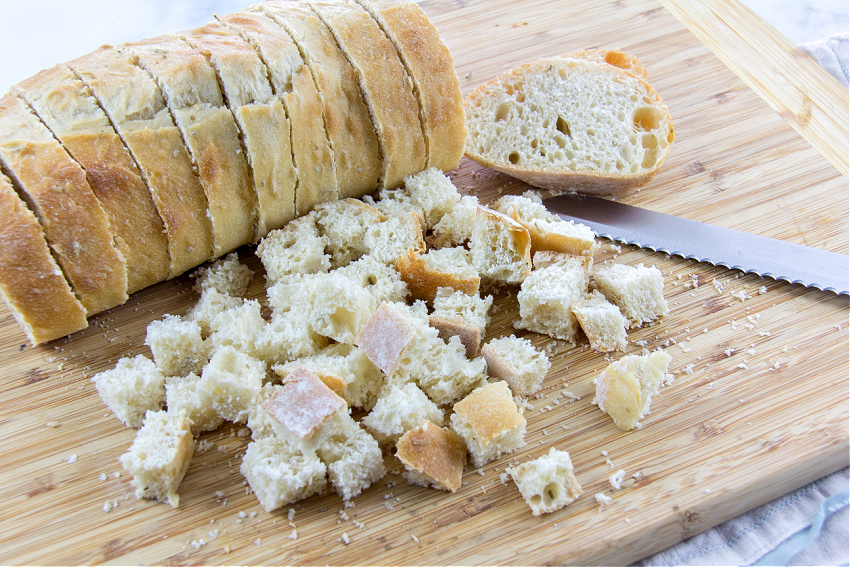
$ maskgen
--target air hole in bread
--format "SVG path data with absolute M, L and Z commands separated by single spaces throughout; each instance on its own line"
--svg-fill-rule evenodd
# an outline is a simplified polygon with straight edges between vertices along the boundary
M 518 151 L 514 151 L 509 154 L 508 159 L 511 164 L 515 164 L 519 163 L 520 159 L 520 155 Z
M 495 120 L 498 121 L 505 120 L 510 112 L 511 108 L 511 104 L 507 102 L 503 102 L 498 105 L 495 115 Z
M 656 135 L 652 134 L 644 134 L 642 137 L 642 144 L 643 148 L 648 149 L 655 149 L 658 145 L 658 139 Z
M 633 115 L 633 121 L 635 129 L 639 130 L 648 131 L 658 128 L 663 117 L 663 115 L 660 109 L 652 107 L 641 107 L 636 109 Z
M 566 140 L 565 138 L 561 136 L 556 136 L 555 140 L 557 144 L 560 148 L 564 148 L 566 145 Z
M 642 164 L 642 168 L 649 169 L 654 167 L 657 161 L 657 153 L 655 150 L 651 150 L 645 153 Z
M 525 102 L 525 96 L 522 92 L 518 92 L 515 98 L 516 101 L 521 104 Z
M 378 281 L 378 278 L 374 275 L 371 274 L 367 276 L 366 281 L 367 285 L 376 285 Z
M 571 137 L 571 133 L 569 124 L 562 116 L 558 116 L 556 123 L 556 129 L 567 137 Z
M 537 138 L 533 138 L 530 143 L 531 148 L 536 149 L 538 148 L 539 143 L 539 139 Z
M 562 68 L 561 67 L 558 71 L 558 75 L 562 80 L 566 80 L 567 76 L 566 69 Z

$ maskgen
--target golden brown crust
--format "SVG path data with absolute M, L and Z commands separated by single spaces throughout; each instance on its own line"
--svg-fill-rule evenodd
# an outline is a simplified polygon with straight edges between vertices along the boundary
M 634 75 L 643 79 L 647 79 L 647 71 L 640 62 L 637 57 L 619 50 L 593 49 L 588 49 L 563 55 L 564 58 L 578 58 L 601 63 L 605 63 L 626 71 Z
M 425 143 L 421 121 L 419 117 L 419 105 L 414 95 L 410 81 L 393 44 L 371 16 L 353 0 L 322 0 L 309 3 L 332 31 L 338 44 L 357 71 L 361 89 L 369 107 L 383 151 L 382 185 L 387 188 L 394 188 L 402 184 L 405 177 L 423 170 L 426 162 Z
M 457 274 L 433 269 L 429 267 L 419 250 L 410 248 L 396 260 L 395 267 L 400 274 L 401 278 L 407 285 L 411 296 L 416 300 L 423 300 L 429 303 L 433 302 L 439 287 L 449 288 L 470 295 L 479 293 L 480 277 L 463 277 Z
M 34 208 L 45 233 L 49 245 L 88 314 L 97 313 L 123 303 L 127 298 L 127 271 L 125 259 L 114 245 L 109 220 L 87 182 L 84 170 L 74 161 L 26 106 L 24 101 L 12 95 L 8 95 L 0 101 L 0 158 Z
M 424 421 L 421 426 L 405 433 L 398 441 L 396 455 L 408 470 L 414 471 L 425 476 L 440 488 L 454 493 L 462 485 L 462 474 L 466 459 L 466 445 L 453 431 L 442 428 L 429 421 Z
M 337 45 L 331 33 L 312 10 L 300 3 L 283 1 L 270 1 L 262 4 L 269 22 L 278 27 L 283 26 L 291 36 L 280 37 L 281 31 L 272 32 L 263 24 L 264 34 L 278 34 L 273 38 L 277 57 L 285 57 L 283 53 L 292 52 L 291 60 L 303 62 L 302 53 L 307 63 L 292 69 L 291 91 L 285 94 L 295 134 L 303 136 L 305 140 L 298 142 L 294 139 L 297 160 L 298 150 L 309 157 L 307 163 L 318 164 L 324 169 L 332 167 L 339 198 L 360 197 L 377 189 L 381 168 L 381 154 L 377 135 L 359 86 L 355 72 Z M 307 135 L 320 132 L 325 139 L 324 144 L 310 143 Z M 327 183 L 318 178 L 315 183 L 318 189 L 327 189 Z M 317 202 L 328 201 L 332 198 L 316 197 Z M 319 149 L 322 155 L 309 154 Z
M 170 261 L 169 279 L 178 275 L 212 258 L 212 241 L 211 226 L 207 213 L 206 197 L 191 163 L 191 159 L 179 132 L 173 122 L 157 85 L 143 70 L 135 66 L 128 55 L 119 53 L 114 47 L 105 46 L 92 53 L 70 62 L 70 66 L 97 98 L 140 168 L 140 172 L 148 186 L 167 233 Z M 134 84 L 134 89 L 123 88 L 128 84 Z
M 50 253 L 41 227 L 33 214 L 20 199 L 7 177 L 0 175 L 0 217 L 3 221 L 0 225 L 0 293 L 31 342 L 33 346 L 70 334 L 87 326 L 86 312 L 82 304 L 78 301 Z
M 497 381 L 486 385 L 475 390 L 465 398 L 454 405 L 454 411 L 466 421 L 468 425 L 474 429 L 482 446 L 486 445 L 506 431 L 512 430 L 525 424 L 525 420 L 518 411 L 507 383 L 503 381 Z
M 420 103 L 428 155 L 427 166 L 450 172 L 458 166 L 463 153 L 467 133 L 462 93 L 450 50 L 440 38 L 438 31 L 418 4 L 410 0 L 357 0 L 374 14 L 394 43 L 408 72 L 413 80 Z

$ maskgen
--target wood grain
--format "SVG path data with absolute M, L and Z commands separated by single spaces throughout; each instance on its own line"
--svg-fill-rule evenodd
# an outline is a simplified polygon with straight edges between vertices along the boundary
M 407 485 L 392 457 L 386 459 L 392 473 L 344 508 L 336 495 L 311 498 L 295 505 L 296 540 L 285 509 L 268 515 L 248 492 L 238 468 L 247 441 L 234 426 L 203 435 L 215 448 L 196 456 L 180 490 L 180 509 L 136 499 L 117 459 L 128 447 L 134 435 L 106 411 L 89 379 L 122 356 L 149 352 L 143 344 L 146 324 L 166 313 L 183 314 L 195 300 L 188 275 L 135 293 L 127 304 L 92 319 L 90 329 L 43 347 L 31 349 L 6 308 L 0 307 L 0 484 L 0 563 L 125 564 L 485 564 L 625 564 L 654 552 L 848 464 L 848 298 L 645 251 L 605 246 L 595 260 L 656 264 L 663 272 L 671 314 L 655 326 L 630 331 L 629 353 L 664 346 L 673 357 L 674 383 L 662 390 L 640 430 L 622 433 L 593 404 L 593 378 L 611 359 L 581 344 L 574 348 L 532 333 L 518 332 L 549 352 L 554 366 L 528 412 L 527 446 L 511 457 L 465 473 L 463 487 L 454 495 Z M 649 186 L 624 198 L 628 203 L 847 254 L 847 179 L 822 150 L 846 116 L 826 110 L 798 133 L 794 121 L 776 111 L 701 40 L 735 45 L 735 71 L 742 75 L 759 72 L 750 53 L 785 49 L 769 30 L 762 36 L 720 35 L 704 22 L 695 36 L 671 11 L 688 21 L 674 2 L 648 0 L 527 2 L 430 0 L 421 3 L 451 48 L 464 92 L 528 59 L 593 47 L 617 47 L 637 54 L 649 71 L 650 80 L 670 107 L 678 137 L 662 171 Z M 553 446 L 570 452 L 585 494 L 567 508 L 545 517 L 533 517 L 513 484 L 502 484 L 498 477 L 509 463 L 539 456 Z M 524 185 L 465 160 L 452 175 L 457 186 L 489 203 L 501 193 L 525 191 Z M 488 338 L 512 333 L 518 307 L 510 292 L 498 294 Z M 759 86 L 778 99 L 805 87 L 808 78 L 779 69 L 776 82 Z M 722 3 L 725 29 L 763 25 L 733 2 Z M 263 269 L 247 247 L 239 255 L 255 272 L 249 296 L 263 297 Z M 606 480 L 617 468 L 627 471 L 625 487 L 616 492 Z M 593 497 L 599 491 L 614 497 L 601 511 Z M 819 89 L 819 95 L 841 107 L 842 99 Z

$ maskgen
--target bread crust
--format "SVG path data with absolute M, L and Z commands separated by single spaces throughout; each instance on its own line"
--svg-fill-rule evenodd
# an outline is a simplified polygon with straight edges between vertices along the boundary
M 406 468 L 425 476 L 439 488 L 454 493 L 462 485 L 462 474 L 466 459 L 466 445 L 453 431 L 442 428 L 429 421 L 424 421 L 421 426 L 405 433 L 398 441 L 396 455 Z
M 504 432 L 525 425 L 526 421 L 518 411 L 507 383 L 503 381 L 490 383 L 475 390 L 462 400 L 453 406 L 455 413 L 462 417 L 475 431 L 483 447 L 498 437 Z
M 585 59 L 599 63 L 605 63 L 626 71 L 634 75 L 643 79 L 647 79 L 647 71 L 636 57 L 620 50 L 596 49 L 586 49 L 561 56 L 567 58 Z
M 419 101 L 427 151 L 427 167 L 435 167 L 443 171 L 451 171 L 457 167 L 463 154 L 467 132 L 462 93 L 450 50 L 441 39 L 437 30 L 417 3 L 410 0 L 356 0 L 373 15 L 393 42 L 405 67 L 413 81 L 415 92 Z
M 0 99 L 0 159 L 11 174 L 40 221 L 51 249 L 88 314 L 96 313 L 123 303 L 127 298 L 127 275 L 126 260 L 114 244 L 108 217 L 88 184 L 84 171 L 68 154 L 31 112 L 23 100 L 12 94 Z
M 292 53 L 292 79 L 281 84 L 291 83 L 291 91 L 286 95 L 295 133 L 306 137 L 301 143 L 293 142 L 298 158 L 299 152 L 308 157 L 305 162 L 333 170 L 339 198 L 360 197 L 377 189 L 381 170 L 381 153 L 377 135 L 359 86 L 355 72 L 337 45 L 330 31 L 324 26 L 315 13 L 302 3 L 285 1 L 268 1 L 260 5 L 270 22 L 284 30 L 288 37 L 272 36 L 278 58 L 283 53 Z M 311 143 L 305 133 L 321 132 L 325 139 L 324 145 Z M 328 185 L 319 178 L 316 183 L 317 190 L 327 190 Z M 321 148 L 322 155 L 312 155 L 318 150 L 312 148 Z M 321 203 L 331 199 L 324 197 Z
M 453 273 L 430 269 L 418 249 L 410 248 L 396 260 L 395 267 L 401 275 L 401 279 L 406 283 L 413 299 L 423 300 L 429 303 L 433 302 L 438 289 L 442 287 L 453 289 L 468 294 L 477 294 L 481 282 L 478 276 L 465 278 Z
M 400 187 L 405 176 L 424 170 L 426 162 L 426 152 L 424 135 L 419 113 L 419 105 L 414 95 L 410 79 L 393 44 L 369 13 L 353 0 L 320 0 L 309 4 L 332 31 L 337 43 L 357 72 L 361 89 L 371 113 L 384 156 L 381 185 L 386 188 Z
M 41 227 L 34 215 L 19 197 L 8 178 L 0 174 L 0 218 L 4 219 L 0 227 L 0 294 L 23 329 L 33 346 L 70 334 L 87 326 L 86 311 L 82 304 L 78 301 L 49 250 Z
M 173 121 L 156 83 L 141 69 L 135 66 L 128 55 L 119 53 L 115 47 L 105 46 L 90 54 L 69 62 L 69 66 L 91 91 L 102 107 L 138 165 L 141 174 L 148 186 L 166 231 L 170 261 L 168 279 L 178 275 L 212 258 L 212 241 L 211 224 L 207 214 L 207 200 L 179 131 Z M 123 88 L 128 84 L 134 84 L 134 89 Z
M 215 72 L 205 58 L 176 36 L 160 37 L 124 45 L 122 49 L 133 53 L 138 59 L 139 65 L 154 77 L 162 90 L 191 155 L 206 195 L 213 234 L 213 256 L 218 257 L 252 241 L 255 235 L 256 203 L 257 199 L 233 114 L 224 104 Z
M 466 351 L 466 356 L 471 359 L 478 355 L 480 349 L 481 337 L 480 329 L 476 326 L 468 324 L 459 319 L 451 319 L 444 317 L 431 315 L 429 318 L 429 325 L 437 329 L 439 333 L 439 337 L 447 342 L 452 336 L 458 336 Z
M 65 66 L 57 66 L 43 71 L 13 87 L 13 91 L 26 100 L 38 116 L 70 154 L 85 170 L 88 183 L 109 218 L 116 245 L 127 261 L 127 281 L 128 293 L 132 293 L 166 279 L 169 269 L 168 244 L 162 221 L 144 181 L 120 138 L 83 83 Z

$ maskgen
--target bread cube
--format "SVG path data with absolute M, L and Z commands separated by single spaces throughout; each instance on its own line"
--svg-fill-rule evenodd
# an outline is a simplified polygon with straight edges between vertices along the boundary
M 361 329 L 354 342 L 378 368 L 388 375 L 394 372 L 402 358 L 402 352 L 415 342 L 419 330 L 424 326 L 421 322 L 417 325 L 415 320 L 403 304 L 385 302 L 380 305 Z
M 246 292 L 252 276 L 252 270 L 239 262 L 238 254 L 230 253 L 225 257 L 215 261 L 211 265 L 200 268 L 191 276 L 196 279 L 194 286 L 195 291 L 200 295 L 205 291 L 211 289 L 233 297 L 242 297 Z
M 329 480 L 334 490 L 345 501 L 355 497 L 386 474 L 382 451 L 376 440 L 360 427 L 345 412 L 344 416 L 348 418 L 344 433 L 338 433 L 330 437 L 317 448 L 318 457 L 327 465 Z
M 262 405 L 284 387 L 280 384 L 266 383 L 261 389 L 254 402 L 249 410 L 247 421 L 247 426 L 251 431 L 251 436 L 253 440 L 258 440 L 267 437 L 277 436 L 275 427 L 272 423 L 272 419 L 263 408 Z
M 573 303 L 570 309 L 590 342 L 591 348 L 601 352 L 624 351 L 627 345 L 626 334 L 628 323 L 618 308 L 607 300 L 603 294 L 595 290 L 582 299 Z
M 133 483 L 136 498 L 155 499 L 161 502 L 166 502 L 173 507 L 179 507 L 179 497 L 177 491 L 190 464 L 194 449 L 194 440 L 191 432 L 189 419 L 183 414 L 168 413 L 164 411 L 148 411 L 145 416 L 142 427 L 138 431 L 130 449 L 119 458 L 124 469 L 133 476 Z
M 206 404 L 206 398 L 199 395 L 199 388 L 200 376 L 193 373 L 183 377 L 167 377 L 165 385 L 167 411 L 172 414 L 184 414 L 190 420 L 192 433 L 196 434 L 217 429 L 225 421 L 217 412 L 215 407 Z
M 113 368 L 96 374 L 92 379 L 101 398 L 106 405 L 121 422 L 130 427 L 136 428 L 141 427 L 146 412 L 160 410 L 166 401 L 165 378 L 154 363 L 141 354 L 134 357 L 122 357 Z
M 402 474 L 411 484 L 454 492 L 461 486 L 463 468 L 465 464 L 467 449 L 463 441 L 451 429 L 445 429 L 430 421 L 425 421 L 418 427 L 408 431 L 398 440 L 396 456 L 404 464 L 406 471 Z
M 254 342 L 258 357 L 269 364 L 278 364 L 306 356 L 311 356 L 329 344 L 329 339 L 316 333 L 308 323 L 318 287 L 318 283 L 324 274 L 299 276 L 286 276 L 267 289 L 268 302 L 272 312 L 270 320 L 256 335 Z
M 623 264 L 613 264 L 606 266 L 599 266 L 594 269 L 593 278 L 596 286 L 610 302 L 616 305 L 632 327 L 637 327 L 650 322 L 669 313 L 668 305 L 663 293 L 664 279 L 660 270 L 654 266 L 646 267 L 642 264 L 634 266 Z
M 210 350 L 215 351 L 224 347 L 231 347 L 240 352 L 253 357 L 259 357 L 259 353 L 254 340 L 267 324 L 261 313 L 261 307 L 258 301 L 244 299 L 241 304 L 226 310 L 214 316 L 210 323 L 210 332 L 209 341 L 212 345 Z
M 225 346 L 217 350 L 204 368 L 196 389 L 200 406 L 214 408 L 217 414 L 224 419 L 236 423 L 246 423 L 251 406 L 260 391 L 266 375 L 266 368 L 264 363 L 229 346 Z
M 416 213 L 411 212 L 400 216 L 393 216 L 382 222 L 369 227 L 365 235 L 365 242 L 371 255 L 377 260 L 388 265 L 394 265 L 399 257 L 411 248 L 419 252 L 425 252 L 426 247 L 424 240 L 422 224 L 420 218 Z
M 515 395 L 526 397 L 538 391 L 547 373 L 551 367 L 551 363 L 545 353 L 535 348 L 530 340 L 511 336 L 493 339 L 482 347 L 482 354 L 487 364 L 487 371 L 490 376 L 505 381 L 511 389 Z
M 401 255 L 396 262 L 396 268 L 414 300 L 421 300 L 431 303 L 434 299 L 439 288 L 447 288 L 463 292 L 467 294 L 478 294 L 480 278 L 476 270 L 472 266 L 469 252 L 461 247 L 434 249 L 422 254 L 412 249 Z
M 582 260 L 588 280 L 591 276 L 593 261 L 592 256 L 584 256 L 553 251 L 551 250 L 540 250 L 534 252 L 532 260 L 533 270 L 537 270 L 545 268 L 555 264 L 562 264 L 569 261 L 570 258 L 578 258 Z
M 601 410 L 609 415 L 620 430 L 627 431 L 641 426 L 640 420 L 649 414 L 651 399 L 658 391 L 660 386 L 667 378 L 667 369 L 672 357 L 664 351 L 655 351 L 647 355 L 627 355 L 608 365 L 596 379 L 596 389 L 595 402 Z
M 289 222 L 284 228 L 270 231 L 257 246 L 256 253 L 265 268 L 267 281 L 273 283 L 290 274 L 306 274 L 327 272 L 331 267 L 331 255 L 324 253 L 329 240 L 321 235 L 317 226 L 315 212 Z
M 432 232 L 427 238 L 428 243 L 435 248 L 452 247 L 461 246 L 468 242 L 471 238 L 479 205 L 479 201 L 475 196 L 465 195 L 432 227 Z
M 362 287 L 353 286 L 347 278 L 333 273 L 329 273 L 318 279 L 314 298 L 307 322 L 315 333 L 342 343 L 353 344 L 360 330 L 377 308 L 377 303 L 373 296 Z
M 476 467 L 480 467 L 496 459 L 505 453 L 510 453 L 524 446 L 524 437 L 526 429 L 526 422 L 514 401 L 507 383 L 502 380 L 479 387 L 454 406 L 454 413 L 450 416 L 451 427 L 465 443 Z
M 336 269 L 334 273 L 346 277 L 355 285 L 366 289 L 375 299 L 378 305 L 383 302 L 405 302 L 409 294 L 408 286 L 402 279 L 400 274 L 394 267 L 380 262 L 370 255 L 366 255 L 346 266 Z
M 150 349 L 157 367 L 165 376 L 184 376 L 194 372 L 199 374 L 209 357 L 209 344 L 204 341 L 201 328 L 197 321 L 185 320 L 178 316 L 166 315 L 160 320 L 154 320 L 147 325 L 145 343 Z
M 562 508 L 574 501 L 582 494 L 582 489 L 575 476 L 573 466 L 568 452 L 550 448 L 548 454 L 507 469 L 508 474 L 513 478 L 525 501 L 531 509 L 534 516 L 550 513 Z
M 419 426 L 424 419 L 441 425 L 444 421 L 443 412 L 426 395 L 415 383 L 407 383 L 402 386 L 398 385 L 393 385 L 379 398 L 370 413 L 364 417 L 361 423 L 378 442 L 384 445 L 394 444 L 398 439 L 408 431 Z
M 375 405 L 378 393 L 384 381 L 383 373 L 371 362 L 362 350 L 353 345 L 338 343 L 330 346 L 311 356 L 301 358 L 281 365 L 272 367 L 279 376 L 285 377 L 299 367 L 309 370 L 317 376 L 335 393 L 344 399 L 349 406 L 369 410 Z
M 433 311 L 429 317 L 429 324 L 438 330 L 440 338 L 447 341 L 452 336 L 458 336 L 465 348 L 467 357 L 472 358 L 478 354 L 481 340 L 485 334 L 489 318 L 488 312 L 493 302 L 493 296 L 482 298 L 476 293 L 470 294 L 445 288 L 439 288 L 433 301 Z
M 428 227 L 433 227 L 460 201 L 461 196 L 451 181 L 443 172 L 436 168 L 431 167 L 418 173 L 407 176 L 404 180 L 404 187 L 413 204 L 419 208 Z
M 316 223 L 322 235 L 327 241 L 326 249 L 330 254 L 332 267 L 345 266 L 369 252 L 368 247 L 365 242 L 365 234 L 368 228 L 385 220 L 385 216 L 378 210 L 359 200 L 350 198 L 320 204 L 315 207 Z
M 249 442 L 241 464 L 240 470 L 264 509 L 269 512 L 315 494 L 320 494 L 325 491 L 327 484 L 326 476 L 327 468 L 316 455 L 311 453 L 305 454 L 293 447 L 282 438 L 273 436 L 268 436 Z
M 582 260 L 576 257 L 571 257 L 562 262 L 539 270 L 535 270 L 522 283 L 521 288 L 517 295 L 520 311 L 520 320 L 515 323 L 516 327 L 548 335 L 566 341 L 575 343 L 578 327 L 577 319 L 570 309 L 572 303 L 582 298 L 587 290 L 586 272 Z
M 198 325 L 201 330 L 201 336 L 206 339 L 211 332 L 211 323 L 214 318 L 221 313 L 230 309 L 238 307 L 243 304 L 243 298 L 236 296 L 232 296 L 214 289 L 205 289 L 198 300 L 186 313 L 183 318 L 186 321 L 191 321 Z
M 479 206 L 477 210 L 470 242 L 470 249 L 472 256 L 472 264 L 481 277 L 497 282 L 510 283 L 521 283 L 531 272 L 531 257 L 530 236 L 528 230 L 512 219 L 498 212 Z

